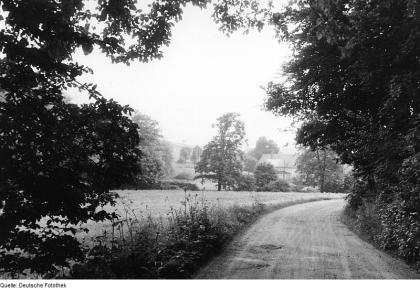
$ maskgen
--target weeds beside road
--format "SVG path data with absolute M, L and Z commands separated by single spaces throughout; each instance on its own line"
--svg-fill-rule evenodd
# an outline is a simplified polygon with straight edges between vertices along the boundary
M 73 266 L 70 277 L 80 279 L 86 278 L 93 279 L 128 279 L 189 278 L 202 266 L 221 251 L 226 244 L 235 236 L 265 213 L 284 207 L 300 203 L 326 199 L 326 197 L 300 199 L 269 205 L 263 203 L 257 199 L 250 205 L 233 205 L 226 207 L 210 203 L 196 194 L 189 194 L 185 197 L 181 208 L 172 208 L 165 217 L 157 218 L 150 214 L 145 217 L 136 216 L 135 212 L 127 206 L 122 219 L 113 223 L 112 229 L 97 238 L 94 245 L 87 251 L 85 263 L 80 263 Z
M 407 247 L 401 247 L 397 249 L 391 247 L 380 239 L 383 230 L 377 206 L 373 203 L 364 202 L 356 211 L 351 206 L 347 205 L 341 215 L 341 222 L 346 225 L 349 229 L 360 237 L 360 238 L 392 256 L 403 260 L 420 274 L 420 265 L 419 256 L 411 253 L 419 249 L 414 247 L 414 251 Z M 401 219 L 401 230 L 402 232 L 404 219 Z M 391 233 L 396 236 L 401 233 Z M 417 242 L 419 241 L 414 238 L 413 243 Z M 408 230 L 404 233 L 410 233 Z

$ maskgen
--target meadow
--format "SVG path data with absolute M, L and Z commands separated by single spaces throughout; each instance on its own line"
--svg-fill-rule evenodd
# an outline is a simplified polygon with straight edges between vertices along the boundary
M 137 219 L 144 220 L 152 218 L 164 221 L 170 215 L 173 210 L 179 210 L 185 208 L 185 202 L 202 204 L 221 209 L 225 209 L 233 207 L 249 207 L 256 203 L 261 204 L 269 208 L 280 206 L 285 204 L 303 202 L 307 200 L 339 198 L 343 198 L 345 194 L 312 192 L 247 192 L 225 191 L 189 191 L 185 193 L 183 190 L 117 190 L 119 197 L 115 207 L 107 207 L 107 211 L 115 211 L 120 215 L 122 220 L 135 217 Z M 112 227 L 110 221 L 102 223 L 88 223 L 89 233 L 80 232 L 79 237 L 87 240 L 103 234 L 106 231 L 110 231 Z
M 249 206 L 256 202 L 269 206 L 285 203 L 320 198 L 343 198 L 344 194 L 313 192 L 315 193 L 291 192 L 253 192 L 217 191 L 189 191 L 185 194 L 184 190 L 124 190 L 116 192 L 121 196 L 116 206 L 121 209 L 124 203 L 129 205 L 132 210 L 150 216 L 157 217 L 166 215 L 172 208 L 182 208 L 186 197 L 190 199 L 197 199 L 197 201 L 204 201 L 209 204 L 220 207 L 241 206 Z

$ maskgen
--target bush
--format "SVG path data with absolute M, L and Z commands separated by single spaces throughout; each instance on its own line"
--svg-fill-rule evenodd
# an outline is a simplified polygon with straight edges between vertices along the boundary
M 254 191 L 256 190 L 255 179 L 252 175 L 243 175 L 237 180 L 237 184 L 234 189 L 236 191 Z
M 383 249 L 393 252 L 415 266 L 420 271 L 420 240 L 419 236 L 420 230 L 420 159 L 420 155 L 415 155 L 404 160 L 401 168 L 398 172 L 398 184 L 390 184 L 385 181 L 381 181 L 381 186 L 376 194 L 370 189 L 367 182 L 357 181 L 352 192 L 348 197 L 348 205 L 345 212 L 347 218 L 351 221 L 350 226 L 357 232 L 365 236 L 370 240 Z
M 417 154 L 405 159 L 399 172 L 399 181 L 398 185 L 387 187 L 380 196 L 379 201 L 380 208 L 379 213 L 382 229 L 381 235 L 377 239 L 381 247 L 395 250 L 399 256 L 411 263 L 417 264 L 418 271 L 420 268 L 420 176 L 420 154 Z
M 346 193 L 350 193 L 353 189 L 356 183 L 356 179 L 354 177 L 352 172 L 344 175 L 343 183 L 342 188 L 342 192 Z
M 181 188 L 177 185 L 173 184 L 170 182 L 162 182 L 158 184 L 152 189 L 167 190 L 180 190 Z
M 146 188 L 139 187 L 131 184 L 128 184 L 121 187 L 118 189 L 137 190 L 149 189 L 164 190 L 181 190 L 186 189 L 192 191 L 199 191 L 200 189 L 197 185 L 192 183 L 179 181 L 160 181 L 160 182 L 153 184 L 151 184 Z
M 280 180 L 276 180 L 278 181 L 273 181 L 266 185 L 259 188 L 258 191 L 275 192 L 286 192 L 290 191 L 290 187 L 288 183 L 286 181 Z
M 342 180 L 327 180 L 324 185 L 324 192 L 328 192 L 335 193 L 343 192 L 343 183 L 340 181 Z
M 305 186 L 301 183 L 296 184 L 294 183 L 289 183 L 290 189 L 290 191 L 297 192 L 306 192 L 308 193 L 319 192 L 319 189 L 316 187 L 309 186 Z
M 174 179 L 181 180 L 192 180 L 193 178 L 194 177 L 190 174 L 186 172 L 182 172 L 178 174 L 174 177 Z
M 271 182 L 275 181 L 279 178 L 278 177 L 275 170 L 273 165 L 268 163 L 262 163 L 257 166 L 255 170 L 254 175 L 256 183 L 256 185 L 259 191 L 261 191 L 260 189 L 265 186 Z
M 315 187 L 307 186 L 304 187 L 302 187 L 300 191 L 303 192 L 309 192 L 307 193 L 312 192 L 317 192 L 320 190 Z
M 198 191 L 200 190 L 198 186 L 195 184 L 187 182 L 177 181 L 162 181 L 153 188 L 153 189 L 168 190 L 176 190 L 185 189 L 191 191 Z

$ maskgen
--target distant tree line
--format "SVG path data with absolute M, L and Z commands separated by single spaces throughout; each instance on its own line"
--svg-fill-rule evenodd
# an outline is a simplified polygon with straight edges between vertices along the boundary
M 280 152 L 278 146 L 273 140 L 269 140 L 265 137 L 260 137 L 257 141 L 255 147 L 246 153 L 241 150 L 245 136 L 245 128 L 237 113 L 228 113 L 217 119 L 217 135 L 204 147 L 200 159 L 195 168 L 197 174 L 195 178 L 206 179 L 217 183 L 217 190 L 260 191 L 289 191 L 291 188 L 287 181 L 279 180 L 278 173 L 272 164 L 257 162 L 265 154 L 276 154 Z M 330 150 L 315 150 L 306 149 L 299 155 L 296 166 L 301 175 L 293 180 L 299 187 L 309 186 L 318 187 L 320 191 L 341 192 L 348 191 L 351 186 L 351 179 L 345 179 L 343 168 L 334 152 Z M 293 189 L 298 190 L 298 186 Z
M 191 147 L 185 146 L 181 148 L 179 156 L 179 158 L 177 161 L 177 163 L 183 164 L 189 161 L 190 161 L 195 165 L 199 160 L 201 156 L 202 150 L 202 149 L 200 146 L 196 145 L 197 146 Z

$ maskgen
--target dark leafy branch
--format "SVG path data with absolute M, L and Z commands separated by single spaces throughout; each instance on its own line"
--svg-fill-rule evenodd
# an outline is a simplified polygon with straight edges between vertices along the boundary
M 82 250 L 75 236 L 76 231 L 83 230 L 81 224 L 90 220 L 97 221 L 114 218 L 112 214 L 101 209 L 104 205 L 113 204 L 115 197 L 109 190 L 131 182 L 139 173 L 139 164 L 142 155 L 138 147 L 139 143 L 138 126 L 130 119 L 131 109 L 103 97 L 94 84 L 79 82 L 79 77 L 93 70 L 73 60 L 73 53 L 79 48 L 89 55 L 95 48 L 107 55 L 112 61 L 129 64 L 134 61 L 144 62 L 162 57 L 161 47 L 169 44 L 173 25 L 181 19 L 184 7 L 188 4 L 203 8 L 211 2 L 206 0 L 154 1 L 146 10 L 141 10 L 136 0 L 100 0 L 94 1 L 72 0 L 59 1 L 47 0 L 0 0 L 0 223 L 0 269 L 11 272 L 20 272 L 26 268 L 41 274 L 53 273 L 57 266 L 65 266 L 70 261 L 82 258 Z M 256 13 L 259 9 L 255 1 L 234 1 L 214 1 L 215 17 L 225 31 L 253 24 L 240 20 L 240 15 L 230 18 L 230 7 L 240 4 L 241 9 L 248 7 Z M 80 106 L 68 103 L 63 94 L 68 88 L 75 88 L 88 93 L 93 103 Z M 235 20 L 236 24 L 231 26 L 227 22 Z

